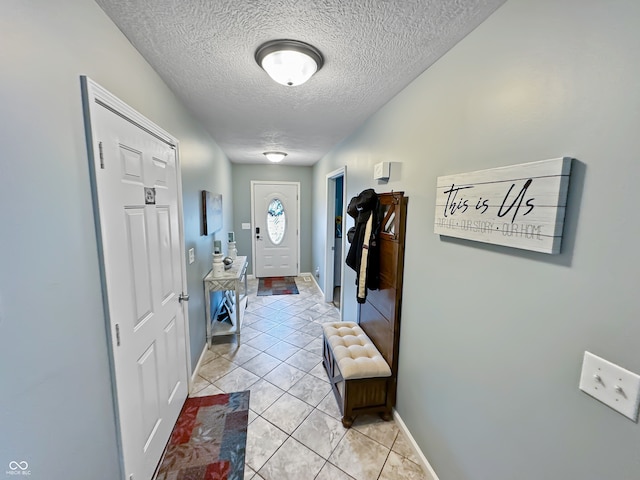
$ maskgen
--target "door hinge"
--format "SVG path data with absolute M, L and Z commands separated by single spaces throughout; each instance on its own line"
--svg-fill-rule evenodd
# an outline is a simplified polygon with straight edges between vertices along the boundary
M 103 147 L 103 143 L 101 142 L 98 143 L 99 151 L 100 165 L 101 169 L 105 169 L 104 162 Z
M 120 346 L 121 343 L 120 338 L 120 331 L 119 324 L 117 324 L 115 325 L 116 333 L 116 338 L 117 346 Z

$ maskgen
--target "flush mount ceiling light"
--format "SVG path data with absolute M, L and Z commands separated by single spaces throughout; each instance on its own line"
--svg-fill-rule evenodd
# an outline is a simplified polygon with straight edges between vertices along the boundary
M 268 152 L 263 153 L 267 158 L 270 162 L 276 163 L 281 162 L 287 155 L 287 153 L 281 152 L 272 151 Z
M 304 83 L 323 66 L 323 57 L 319 50 L 311 45 L 295 40 L 274 40 L 264 44 L 257 49 L 255 56 L 257 62 L 269 75 L 275 81 L 286 86 L 296 86 Z

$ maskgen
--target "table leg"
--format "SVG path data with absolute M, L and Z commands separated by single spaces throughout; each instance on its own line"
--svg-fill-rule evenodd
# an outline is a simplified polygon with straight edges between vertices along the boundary
M 212 345 L 212 341 L 211 310 L 210 305 L 211 301 L 210 296 L 210 292 L 209 288 L 205 285 L 205 304 L 206 326 L 206 342 L 209 349 L 211 349 Z
M 236 306 L 235 310 L 236 320 L 236 333 L 238 344 L 240 347 L 241 339 L 241 325 L 240 323 L 241 315 L 240 290 L 240 285 L 236 283 L 235 294 L 235 302 Z

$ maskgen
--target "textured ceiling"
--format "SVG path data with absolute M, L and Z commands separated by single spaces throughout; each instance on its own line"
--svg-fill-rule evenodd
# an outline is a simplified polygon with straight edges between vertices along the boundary
M 504 0 L 121 0 L 95 0 L 195 116 L 199 118 L 233 163 L 265 163 L 262 151 L 273 150 L 289 152 L 284 164 L 312 165 L 498 8 Z M 325 59 L 324 67 L 305 84 L 295 87 L 282 86 L 270 79 L 254 60 L 254 53 L 261 44 L 272 39 L 296 39 L 312 44 L 321 51 Z

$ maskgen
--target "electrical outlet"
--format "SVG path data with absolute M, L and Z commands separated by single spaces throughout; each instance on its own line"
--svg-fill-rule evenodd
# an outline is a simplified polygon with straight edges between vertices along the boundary
M 195 250 L 194 248 L 190 248 L 188 251 L 189 257 L 189 264 L 193 264 L 195 261 Z
M 640 398 L 640 376 L 593 354 L 585 350 L 579 387 L 581 390 L 634 421 L 637 421 Z

